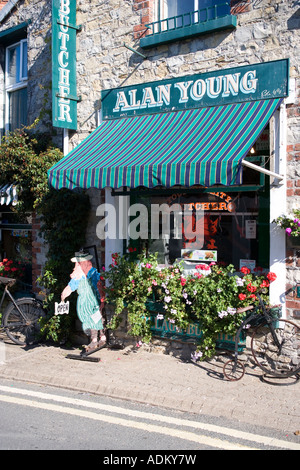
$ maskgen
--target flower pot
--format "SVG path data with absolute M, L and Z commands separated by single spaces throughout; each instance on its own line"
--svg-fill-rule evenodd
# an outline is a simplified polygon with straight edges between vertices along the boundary
M 294 249 L 300 249 L 300 235 L 299 237 L 293 236 L 287 236 L 287 247 Z

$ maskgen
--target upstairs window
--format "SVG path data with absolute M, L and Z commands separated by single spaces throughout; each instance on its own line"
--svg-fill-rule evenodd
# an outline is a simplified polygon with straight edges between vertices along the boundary
M 234 29 L 236 25 L 236 17 L 231 15 L 230 0 L 156 0 L 155 5 L 155 21 L 147 25 L 148 29 L 148 34 L 140 40 L 141 47 L 149 47 L 170 42 L 177 40 L 224 29 Z
M 22 40 L 6 48 L 6 63 L 5 86 L 6 97 L 5 116 L 5 132 L 12 131 L 27 124 L 27 40 Z
M 169 22 L 169 28 L 173 29 L 181 25 L 181 26 L 188 25 L 196 20 L 195 11 L 198 10 L 198 0 L 187 0 L 183 1 L 177 0 L 159 0 L 159 14 L 158 18 L 162 21 L 161 22 L 162 29 L 166 29 Z M 169 21 L 166 20 L 169 19 Z

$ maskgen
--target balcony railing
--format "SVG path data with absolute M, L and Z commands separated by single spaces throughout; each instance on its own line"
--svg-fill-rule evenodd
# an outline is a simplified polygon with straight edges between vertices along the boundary
M 146 25 L 148 32 L 146 36 L 140 40 L 140 47 L 148 47 L 173 41 L 179 39 L 207 33 L 211 31 L 215 31 L 229 28 L 232 29 L 236 27 L 236 17 L 230 14 L 230 2 L 223 2 L 212 6 L 153 22 Z

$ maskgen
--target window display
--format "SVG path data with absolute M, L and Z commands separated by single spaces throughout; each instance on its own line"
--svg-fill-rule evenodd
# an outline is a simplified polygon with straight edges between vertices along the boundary
M 140 197 L 140 202 L 146 206 L 151 217 L 149 221 L 149 234 L 148 240 L 140 240 L 140 248 L 146 248 L 150 253 L 158 252 L 160 264 L 172 264 L 176 260 L 207 262 L 215 261 L 226 264 L 232 264 L 239 270 L 241 260 L 251 260 L 253 268 L 265 264 L 259 249 L 259 241 L 262 234 L 261 228 L 264 224 L 259 220 L 260 196 L 257 191 L 239 192 L 187 192 L 183 189 L 168 195 L 152 195 Z M 159 223 L 159 237 L 153 238 L 153 232 L 150 227 L 157 219 Z M 264 247 L 268 247 L 267 240 Z

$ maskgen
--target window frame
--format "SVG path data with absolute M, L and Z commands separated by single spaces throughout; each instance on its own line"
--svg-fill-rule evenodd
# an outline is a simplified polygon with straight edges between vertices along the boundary
M 21 89 L 27 88 L 28 82 L 28 76 L 27 55 L 28 51 L 27 46 L 27 38 L 8 45 L 5 50 L 5 98 L 4 129 L 7 134 L 10 130 L 10 126 L 12 121 L 10 118 L 10 94 L 17 91 Z M 17 64 L 18 73 L 16 73 L 16 80 L 14 83 L 9 83 L 9 73 L 10 59 L 9 54 L 11 49 L 16 48 L 20 45 L 20 58 Z M 25 53 L 26 55 L 26 75 L 23 74 L 24 70 L 24 63 Z M 17 81 L 17 76 L 19 76 L 19 80 Z M 26 107 L 27 109 L 27 102 Z

